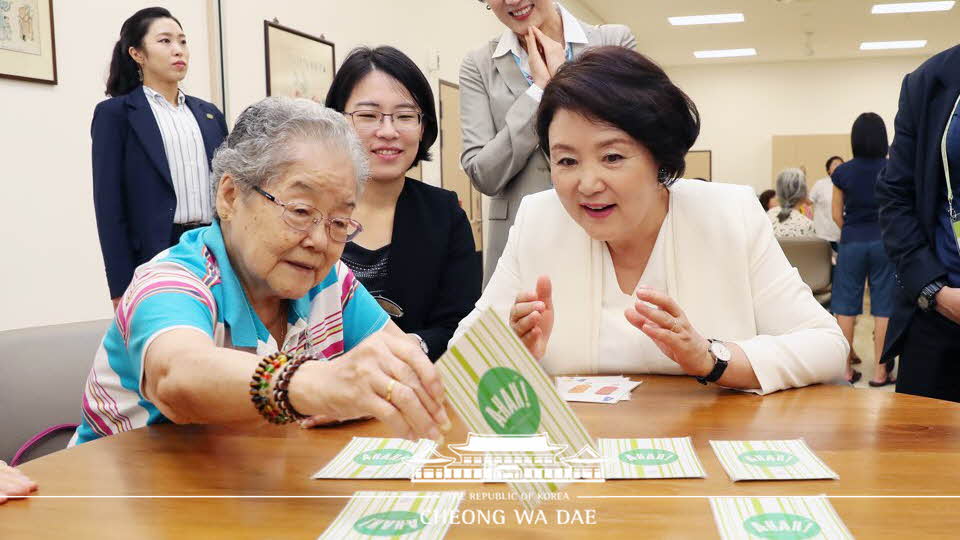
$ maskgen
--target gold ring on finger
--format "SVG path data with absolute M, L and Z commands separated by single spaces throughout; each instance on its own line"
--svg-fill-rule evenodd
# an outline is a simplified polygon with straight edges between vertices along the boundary
M 392 393 L 395 385 L 397 381 L 395 379 L 391 379 L 390 383 L 388 385 L 385 399 L 389 402 L 392 403 Z

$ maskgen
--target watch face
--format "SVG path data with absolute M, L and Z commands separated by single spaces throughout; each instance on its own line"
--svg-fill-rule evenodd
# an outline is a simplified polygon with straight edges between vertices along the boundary
M 710 349 L 711 353 L 719 359 L 725 362 L 730 362 L 732 355 L 729 349 L 721 342 L 717 341 L 713 341 L 710 345 Z
M 924 295 L 921 294 L 918 299 L 918 305 L 920 309 L 925 311 L 928 310 L 929 306 L 929 302 L 928 298 Z

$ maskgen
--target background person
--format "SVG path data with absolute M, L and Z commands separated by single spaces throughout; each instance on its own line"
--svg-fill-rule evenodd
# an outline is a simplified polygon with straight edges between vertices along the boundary
M 523 196 L 550 188 L 550 175 L 546 160 L 537 149 L 537 136 L 534 129 L 534 119 L 543 89 L 563 63 L 577 57 L 589 46 L 616 45 L 635 48 L 636 40 L 627 27 L 620 25 L 593 26 L 579 21 L 554 0 L 486 0 L 487 9 L 491 10 L 505 27 L 504 33 L 465 56 L 460 72 L 460 108 L 463 148 L 461 164 L 477 190 L 491 197 L 488 215 L 489 228 L 485 240 L 484 284 L 490 278 L 499 258 Z
M 395 323 L 415 341 L 434 362 L 442 355 L 460 320 L 470 312 L 480 295 L 482 268 L 469 222 L 455 192 L 434 187 L 405 176 L 409 169 L 430 158 L 429 149 L 437 139 L 438 126 L 432 90 L 426 78 L 411 59 L 395 48 L 383 46 L 373 49 L 362 47 L 350 53 L 338 70 L 327 96 L 326 105 L 347 115 L 369 154 L 371 177 L 353 215 L 365 225 L 363 235 L 345 245 L 342 259 L 375 298 L 393 315 Z
M 776 238 L 795 237 L 807 237 L 814 236 L 815 232 L 812 220 L 802 213 L 799 207 L 804 204 L 807 199 L 807 193 L 805 175 L 800 169 L 790 168 L 779 173 L 776 182 L 776 190 L 779 206 L 769 210 L 767 214 L 771 221 Z
M 222 113 L 212 104 L 182 92 L 178 85 L 186 76 L 190 58 L 186 36 L 179 22 L 165 8 L 153 7 L 138 11 L 124 22 L 113 52 L 106 92 L 111 98 L 96 105 L 91 126 L 94 204 L 100 243 L 105 265 L 110 295 L 115 307 L 132 278 L 135 268 L 178 241 L 185 231 L 212 222 L 214 211 L 210 182 L 210 162 L 214 151 L 226 137 L 227 127 Z
M 886 251 L 896 266 L 899 286 L 896 307 L 888 329 L 884 358 L 890 360 L 899 352 L 901 361 L 896 392 L 960 402 L 960 257 L 960 244 L 953 226 L 947 193 L 947 174 L 952 183 L 954 216 L 960 213 L 960 119 L 956 102 L 960 93 L 960 47 L 953 47 L 931 58 L 903 80 L 889 161 L 877 184 L 876 195 L 880 208 L 880 222 Z
M 871 313 L 874 319 L 874 347 L 877 363 L 871 385 L 880 386 L 897 382 L 889 376 L 893 366 L 880 362 L 888 321 L 893 309 L 894 281 L 894 269 L 880 239 L 879 214 L 875 191 L 878 176 L 886 164 L 888 145 L 886 128 L 882 118 L 874 113 L 863 113 L 855 120 L 851 133 L 853 159 L 837 167 L 831 178 L 834 184 L 833 207 L 833 219 L 841 229 L 841 237 L 831 296 L 831 307 L 852 349 L 854 325 L 857 316 L 863 312 L 864 283 L 869 282 Z M 862 375 L 851 367 L 852 355 L 848 358 L 847 379 L 855 383 Z

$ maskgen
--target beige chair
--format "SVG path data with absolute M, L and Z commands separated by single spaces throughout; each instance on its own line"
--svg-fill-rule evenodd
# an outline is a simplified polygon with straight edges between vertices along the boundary
M 4 415 L 0 427 L 0 459 L 10 462 L 21 446 L 30 441 L 29 449 L 20 456 L 21 463 L 64 448 L 74 432 L 64 426 L 79 423 L 81 416 L 81 402 L 85 381 L 95 354 L 110 320 L 91 321 L 21 329 L 0 332 L 0 379 L 3 390 L 0 394 L 0 409 Z
M 825 240 L 813 237 L 791 237 L 778 239 L 781 246 L 788 260 L 798 271 L 802 279 L 811 289 L 817 301 L 824 305 L 828 305 L 831 296 L 832 274 L 832 266 L 831 262 L 832 252 L 830 244 Z

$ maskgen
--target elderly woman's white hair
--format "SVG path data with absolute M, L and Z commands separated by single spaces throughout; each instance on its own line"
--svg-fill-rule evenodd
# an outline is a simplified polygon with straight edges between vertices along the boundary
M 797 168 L 788 168 L 779 173 L 776 183 L 776 191 L 778 200 L 780 204 L 780 211 L 777 216 L 779 221 L 782 222 L 789 218 L 791 212 L 796 206 L 807 198 L 807 190 L 804 172 Z
M 349 155 L 354 165 L 358 197 L 369 175 L 369 165 L 366 151 L 353 130 L 342 114 L 308 99 L 283 97 L 268 97 L 246 108 L 239 117 L 231 133 L 216 151 L 212 161 L 212 171 L 214 198 L 224 175 L 229 174 L 241 189 L 249 190 L 255 187 L 262 187 L 282 174 L 293 158 L 290 151 L 295 141 L 315 141 L 325 145 L 329 148 L 340 149 Z

